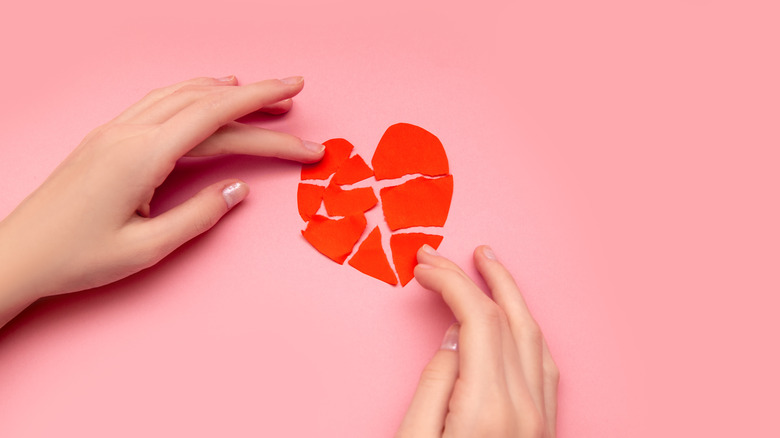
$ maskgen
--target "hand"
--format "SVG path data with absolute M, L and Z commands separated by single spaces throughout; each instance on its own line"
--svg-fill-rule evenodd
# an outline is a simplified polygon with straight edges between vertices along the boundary
M 322 158 L 324 146 L 289 135 L 235 122 L 237 118 L 259 110 L 274 114 L 284 113 L 292 107 L 292 99 L 304 88 L 301 77 L 264 81 L 239 87 L 234 76 L 221 79 L 198 78 L 153 91 L 113 120 L 89 133 L 83 141 L 34 193 L 22 202 L 0 225 L 0 326 L 22 308 L 39 297 L 82 290 L 110 283 L 153 265 L 185 242 L 211 228 L 227 211 L 248 194 L 247 184 L 234 179 L 221 181 L 206 188 L 184 203 L 154 218 L 149 218 L 149 205 L 156 188 L 162 184 L 181 156 L 208 156 L 230 153 L 277 157 L 311 163 Z
M 456 264 L 437 254 L 431 247 L 425 246 L 419 251 L 415 276 L 422 286 L 441 294 L 459 322 L 448 330 L 441 348 L 425 368 L 416 392 L 396 437 L 547 437 L 555 437 L 555 429 L 559 373 L 540 330 L 530 313 L 512 277 L 496 258 L 491 249 L 485 246 L 477 248 L 474 254 L 475 264 L 492 292 L 492 301 Z

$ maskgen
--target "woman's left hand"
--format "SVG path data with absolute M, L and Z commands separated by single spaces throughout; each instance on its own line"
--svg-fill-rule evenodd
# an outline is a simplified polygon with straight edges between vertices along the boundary
M 259 110 L 274 114 L 285 113 L 292 105 L 292 98 L 303 89 L 303 79 L 299 77 L 264 81 L 242 86 L 232 76 L 225 78 L 198 78 L 153 91 L 110 122 L 93 130 L 40 187 L 19 205 L 0 225 L 0 327 L 24 306 L 41 297 L 92 288 L 118 280 L 153 265 L 187 241 L 211 228 L 228 211 L 248 194 L 247 184 L 235 179 L 224 180 L 207 187 L 186 202 L 154 218 L 149 218 L 149 205 L 156 188 L 162 184 L 181 156 L 207 156 L 231 153 L 278 157 L 304 162 L 315 162 L 323 157 L 324 146 L 302 140 L 294 136 L 235 122 L 237 118 Z

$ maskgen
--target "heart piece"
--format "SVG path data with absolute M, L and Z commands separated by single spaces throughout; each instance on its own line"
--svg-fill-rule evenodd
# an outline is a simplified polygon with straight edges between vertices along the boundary
M 356 154 L 347 160 L 342 164 L 334 175 L 332 182 L 341 185 L 348 185 L 357 183 L 371 177 L 374 173 L 360 156 Z
M 437 250 L 444 237 L 441 236 L 419 233 L 400 233 L 390 235 L 390 243 L 393 261 L 402 286 L 405 286 L 414 276 L 414 268 L 417 264 L 417 252 L 423 245 L 427 244 Z
M 326 210 L 329 216 L 346 216 L 356 214 L 360 214 L 374 207 L 379 202 L 376 197 L 372 188 L 368 187 L 347 190 L 341 189 L 338 185 L 331 183 L 324 190 L 323 199 Z
M 341 138 L 336 138 L 324 142 L 325 149 L 323 157 L 319 162 L 311 164 L 303 164 L 301 171 L 301 180 L 311 179 L 320 180 L 325 180 L 335 173 L 342 164 L 348 159 L 353 148 L 352 144 L 346 140 Z
M 372 159 L 372 164 L 375 176 L 377 180 L 391 179 L 413 174 L 421 174 L 431 176 L 441 176 L 449 174 L 448 160 L 441 141 L 434 135 L 423 128 L 406 123 L 399 123 L 389 127 L 385 132 L 378 145 Z
M 367 238 L 362 242 L 357 251 L 348 263 L 363 273 L 385 282 L 391 285 L 395 285 L 398 283 L 395 275 L 389 263 L 381 243 L 381 233 L 377 225 L 371 232 Z
M 299 213 L 304 221 L 308 222 L 314 214 L 318 211 L 323 199 L 323 194 L 325 187 L 316 185 L 299 183 L 298 187 L 297 198 Z
M 344 217 L 341 219 L 331 219 L 318 215 L 314 215 L 308 223 L 306 229 L 302 231 L 303 237 L 320 252 L 341 265 L 351 253 L 355 245 L 360 238 L 366 227 L 366 218 L 361 214 Z
M 447 218 L 453 191 L 453 177 L 449 175 L 441 178 L 433 179 L 422 177 L 410 180 L 400 185 L 387 187 L 380 190 L 380 196 L 382 200 L 382 206 L 387 223 L 392 231 L 417 226 L 443 226 Z

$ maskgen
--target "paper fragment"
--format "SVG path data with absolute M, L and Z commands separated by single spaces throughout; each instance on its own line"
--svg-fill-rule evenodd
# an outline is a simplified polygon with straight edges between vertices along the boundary
M 449 175 L 441 178 L 431 179 L 422 177 L 410 180 L 400 185 L 387 187 L 380 190 L 380 195 L 385 218 L 392 231 L 417 226 L 443 226 L 446 221 L 451 202 L 453 189 L 453 177 Z
M 348 185 L 357 183 L 373 176 L 374 174 L 371 169 L 360 156 L 356 154 L 342 164 L 335 174 L 332 181 L 340 185 Z
M 372 166 L 374 170 L 376 180 L 390 179 L 412 174 L 421 174 L 431 176 L 441 176 L 449 173 L 448 160 L 441 141 L 434 135 L 426 130 L 417 126 L 405 123 L 399 123 L 389 127 L 384 134 L 379 143 L 372 159 Z
M 297 198 L 299 213 L 303 220 L 308 222 L 314 214 L 318 211 L 323 199 L 323 194 L 325 187 L 316 185 L 299 183 L 298 187 Z
M 353 148 L 352 144 L 346 140 L 341 138 L 337 138 L 323 142 L 326 148 L 323 157 L 319 162 L 310 164 L 303 164 L 301 171 L 301 180 L 311 179 L 320 180 L 325 180 L 336 172 L 341 165 L 348 159 Z
M 306 229 L 302 231 L 303 237 L 320 252 L 341 265 L 351 253 L 355 245 L 360 238 L 366 227 L 366 218 L 361 214 L 344 217 L 341 219 L 331 219 L 318 215 L 314 215 L 308 223 Z
M 374 207 L 379 202 L 374 193 L 373 189 L 369 187 L 346 190 L 341 189 L 338 185 L 331 183 L 324 191 L 323 195 L 324 205 L 329 216 L 346 216 L 356 214 L 360 214 Z
M 444 237 L 440 236 L 421 233 L 400 233 L 390 235 L 390 243 L 393 261 L 399 279 L 402 286 L 405 286 L 414 276 L 414 268 L 417 264 L 417 252 L 425 243 L 437 250 Z
M 379 227 L 375 227 L 366 239 L 362 242 L 354 256 L 347 263 L 363 273 L 378 279 L 392 285 L 396 285 L 397 281 L 396 277 L 390 265 L 382 247 L 381 238 Z

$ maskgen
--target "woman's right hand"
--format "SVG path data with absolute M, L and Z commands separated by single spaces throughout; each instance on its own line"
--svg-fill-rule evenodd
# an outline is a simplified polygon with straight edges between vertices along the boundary
M 491 290 L 493 299 L 489 298 L 456 264 L 441 256 L 429 246 L 425 246 L 417 253 L 418 263 L 414 275 L 423 287 L 439 293 L 459 321 L 448 330 L 440 349 L 425 368 L 410 406 L 397 434 L 397 438 L 416 437 L 546 437 L 555 437 L 555 431 L 559 374 L 539 327 L 530 313 L 513 278 L 487 246 L 478 247 L 474 254 L 475 265 Z

